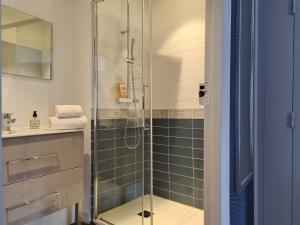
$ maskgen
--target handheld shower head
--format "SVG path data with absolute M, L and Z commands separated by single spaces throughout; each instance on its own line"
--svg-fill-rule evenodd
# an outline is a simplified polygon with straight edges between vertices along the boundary
M 131 40 L 131 56 L 130 54 L 131 59 L 134 59 L 134 50 L 135 40 L 133 37 Z
M 134 64 L 135 56 L 134 58 L 134 53 L 135 39 L 133 38 L 131 39 L 130 52 L 130 56 L 129 54 L 126 60 L 126 62 L 130 64 Z

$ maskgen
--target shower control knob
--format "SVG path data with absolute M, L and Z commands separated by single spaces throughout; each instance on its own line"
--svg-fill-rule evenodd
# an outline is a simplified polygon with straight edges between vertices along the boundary
M 199 103 L 201 105 L 207 105 L 208 103 L 208 83 L 206 82 L 202 83 L 199 86 L 199 93 L 198 91 Z
M 206 94 L 206 89 L 205 85 L 200 85 L 199 90 L 199 98 L 204 97 Z

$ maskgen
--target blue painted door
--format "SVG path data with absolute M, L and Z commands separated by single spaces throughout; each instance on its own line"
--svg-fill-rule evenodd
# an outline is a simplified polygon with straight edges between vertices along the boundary
M 257 225 L 296 225 L 300 223 L 294 223 L 293 218 L 293 207 L 298 207 L 298 203 L 295 203 L 293 199 L 293 187 L 295 187 L 293 174 L 300 172 L 295 164 L 295 145 L 293 149 L 293 138 L 295 135 L 291 126 L 291 113 L 294 109 L 294 95 L 293 91 L 294 85 L 294 17 L 291 0 L 257 0 L 258 10 L 257 14 L 258 18 L 258 42 L 257 79 L 259 80 L 258 87 L 258 118 L 258 147 L 257 156 L 258 160 L 257 165 L 258 169 L 257 190 Z M 300 101 L 300 95 L 296 94 L 297 101 Z M 300 136 L 296 135 L 298 140 L 300 140 Z M 300 214 L 300 210 L 296 213 Z
M 295 114 L 295 123 L 293 129 L 293 177 L 293 212 L 292 210 L 293 225 L 300 225 L 300 116 L 300 58 L 300 5 L 300 0 L 295 0 L 294 5 L 294 9 L 293 11 L 295 19 L 294 20 L 294 73 L 293 104 L 293 110 Z

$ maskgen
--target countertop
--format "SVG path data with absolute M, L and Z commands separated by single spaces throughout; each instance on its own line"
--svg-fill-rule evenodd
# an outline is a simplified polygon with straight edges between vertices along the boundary
M 44 135 L 57 134 L 64 133 L 68 133 L 83 132 L 83 130 L 82 129 L 68 130 L 59 130 L 41 129 L 34 130 L 26 129 L 21 129 L 19 130 L 14 130 L 10 133 L 5 131 L 2 131 L 2 137 L 3 139 L 21 137 L 35 136 Z

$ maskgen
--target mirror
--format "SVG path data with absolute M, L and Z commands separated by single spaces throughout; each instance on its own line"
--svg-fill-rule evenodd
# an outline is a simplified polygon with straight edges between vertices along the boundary
M 1 7 L 2 17 L 2 73 L 7 74 L 30 77 L 49 80 L 52 78 L 52 24 L 43 20 L 29 15 L 6 6 L 2 5 Z

